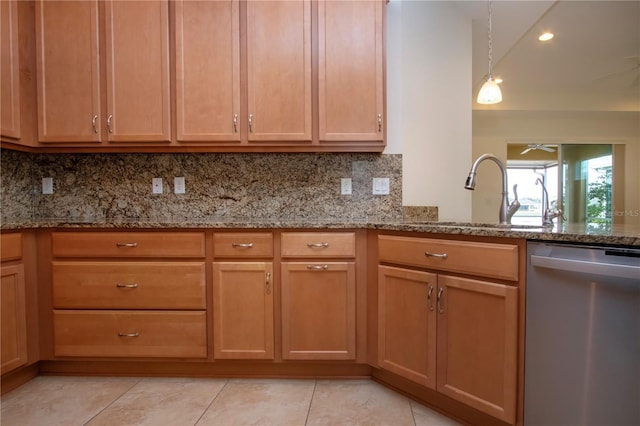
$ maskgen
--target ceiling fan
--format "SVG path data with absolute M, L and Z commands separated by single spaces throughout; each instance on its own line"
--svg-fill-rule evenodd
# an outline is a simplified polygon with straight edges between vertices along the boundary
M 533 150 L 540 150 L 548 152 L 554 152 L 557 150 L 556 149 L 550 146 L 545 145 L 541 144 L 528 144 L 526 148 L 519 155 L 523 155 Z

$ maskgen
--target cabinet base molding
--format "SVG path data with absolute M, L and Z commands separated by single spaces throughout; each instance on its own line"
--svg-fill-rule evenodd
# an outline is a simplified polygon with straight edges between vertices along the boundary
M 438 392 L 415 383 L 393 373 L 380 369 L 373 368 L 371 374 L 373 380 L 427 406 L 432 409 L 441 413 L 463 424 L 471 424 L 475 426 L 506 426 L 511 425 L 472 408 L 466 405 L 452 399 Z
M 198 377 L 217 377 L 234 378 L 238 377 L 255 378 L 320 378 L 324 379 L 337 378 L 371 378 L 371 368 L 368 364 L 338 363 L 284 363 L 232 361 L 219 361 L 211 363 L 176 361 L 98 361 L 56 360 L 55 361 L 40 361 L 40 374 L 47 375 L 83 375 L 106 376 L 155 376 L 166 377 L 175 376 Z
M 0 379 L 0 383 L 1 387 L 0 394 L 3 395 L 17 388 L 38 376 L 39 372 L 39 363 L 35 363 L 12 371 L 4 375 Z

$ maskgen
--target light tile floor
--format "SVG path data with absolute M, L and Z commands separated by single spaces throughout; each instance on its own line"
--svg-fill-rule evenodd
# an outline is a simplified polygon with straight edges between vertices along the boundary
M 305 380 L 247 379 L 140 378 L 69 377 L 58 376 L 40 376 L 0 398 L 1 407 L 0 422 L 1 426 L 83 426 L 106 426 L 147 425 L 151 426 L 214 425 L 234 426 L 239 425 L 330 425 L 456 426 L 456 422 L 371 380 Z

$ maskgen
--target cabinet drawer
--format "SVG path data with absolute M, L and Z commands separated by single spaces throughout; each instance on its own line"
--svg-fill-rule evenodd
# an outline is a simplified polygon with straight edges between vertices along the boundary
M 69 232 L 53 232 L 51 236 L 52 240 L 52 253 L 54 257 L 166 257 L 204 257 L 205 247 L 204 232 Z
M 54 356 L 107 357 L 168 357 L 203 358 L 207 356 L 206 339 L 206 313 L 202 311 L 193 312 L 185 311 L 150 311 L 146 312 L 124 311 L 70 311 L 54 310 Z
M 473 242 L 407 237 L 379 235 L 378 240 L 379 261 L 427 268 L 516 281 L 518 280 L 518 246 L 506 244 Z
M 295 258 L 302 258 L 315 257 L 319 258 L 334 257 L 346 257 L 350 258 L 355 257 L 355 233 L 351 232 L 336 232 L 332 233 L 314 232 L 283 232 L 281 238 L 281 251 L 282 257 Z
M 20 259 L 22 256 L 22 234 L 18 233 L 11 233 L 7 234 L 0 234 L 0 261 L 4 261 Z
M 53 303 L 56 308 L 101 308 L 182 309 L 205 309 L 205 262 L 52 262 Z
M 218 233 L 214 234 L 214 257 L 235 257 L 244 258 L 267 257 L 273 257 L 273 234 L 268 233 Z

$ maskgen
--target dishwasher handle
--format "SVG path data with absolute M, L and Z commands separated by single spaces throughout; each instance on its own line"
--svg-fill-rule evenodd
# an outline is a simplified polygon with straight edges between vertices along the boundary
M 640 266 L 626 265 L 568 259 L 535 255 L 531 255 L 530 258 L 531 265 L 544 268 L 598 275 L 621 278 L 626 278 L 640 280 Z

